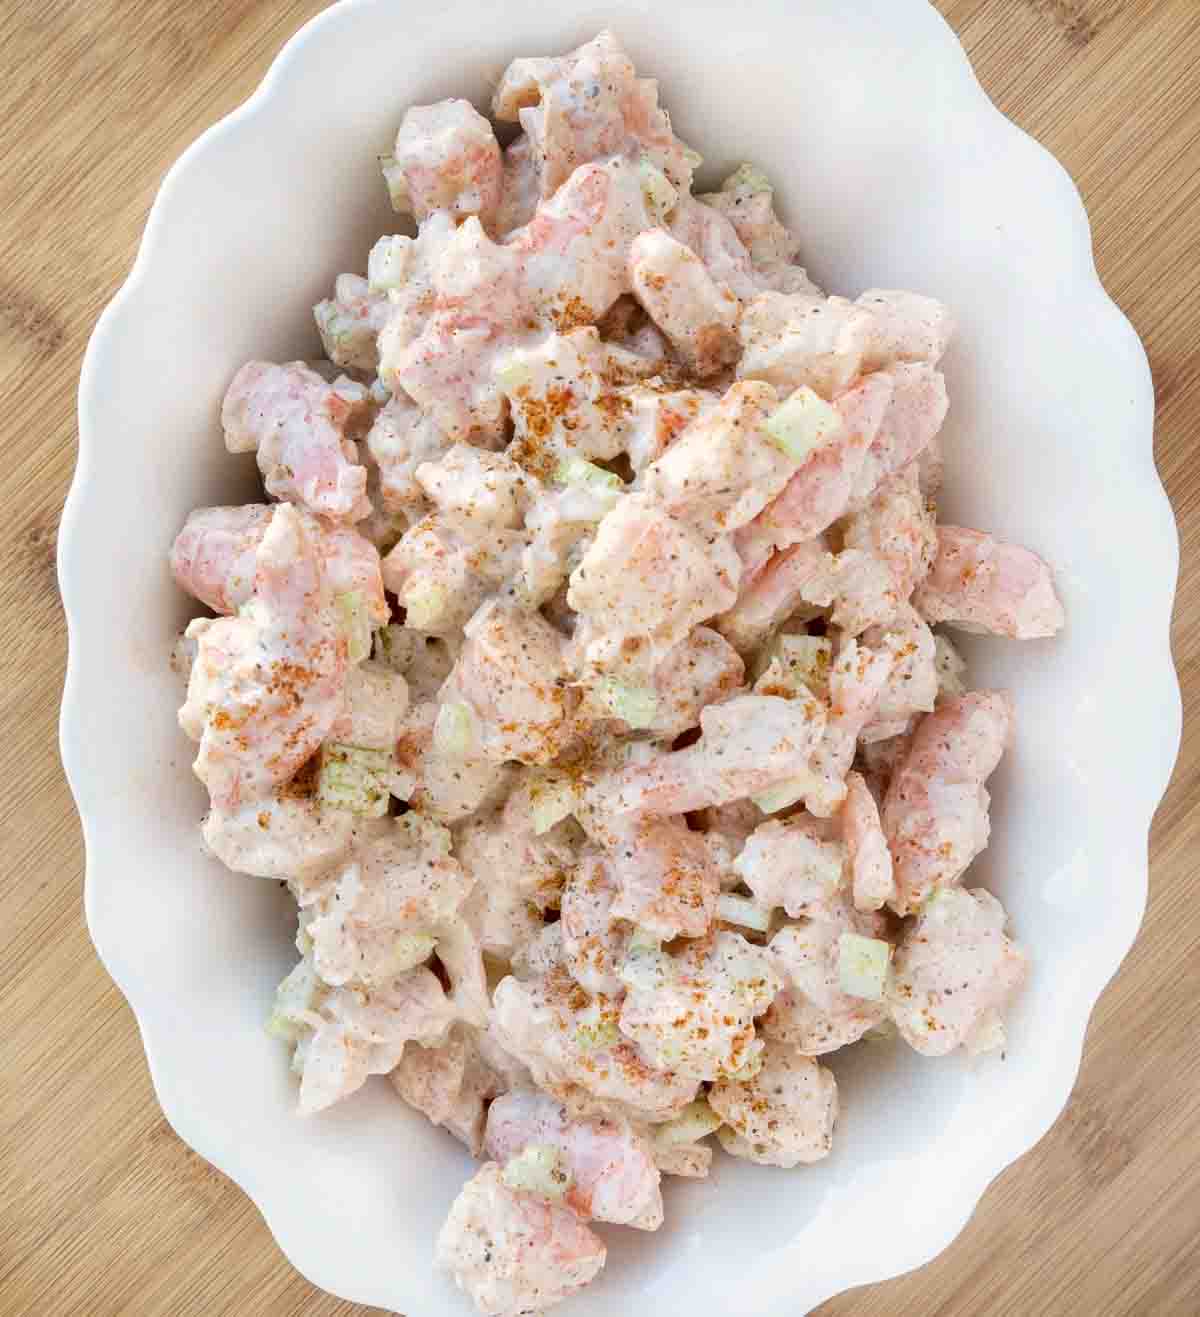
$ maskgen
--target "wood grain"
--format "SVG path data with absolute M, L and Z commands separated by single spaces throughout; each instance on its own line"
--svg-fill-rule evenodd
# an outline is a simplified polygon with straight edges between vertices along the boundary
M 174 1138 L 155 1104 L 133 1017 L 94 956 L 81 918 L 81 837 L 56 754 L 56 721 L 66 644 L 53 567 L 57 521 L 75 458 L 74 386 L 87 333 L 129 268 L 147 210 L 163 172 L 197 133 L 249 95 L 284 39 L 322 6 L 318 0 L 14 0 L 0 8 L 0 429 L 7 458 L 0 475 L 0 706 L 6 742 L 0 784 L 0 930 L 4 952 L 0 967 L 0 1314 L 361 1316 L 368 1311 L 317 1292 L 286 1264 L 245 1195 Z M 1066 1113 L 1042 1143 L 991 1187 L 961 1239 L 923 1271 L 828 1302 L 821 1317 L 1091 1317 L 1200 1313 L 1200 1262 L 1193 1247 L 1200 1210 L 1200 1072 L 1194 1038 L 1200 961 L 1198 891 L 1200 735 L 1190 717 L 1200 696 L 1200 471 L 1194 455 L 1200 412 L 1200 7 L 1195 0 L 939 0 L 999 107 L 1054 151 L 1079 183 L 1091 213 L 1100 273 L 1147 343 L 1158 393 L 1157 460 L 1179 518 L 1184 560 L 1174 636 L 1188 719 L 1179 767 L 1152 834 L 1152 897 L 1141 940 L 1094 1015 L 1077 1089 Z

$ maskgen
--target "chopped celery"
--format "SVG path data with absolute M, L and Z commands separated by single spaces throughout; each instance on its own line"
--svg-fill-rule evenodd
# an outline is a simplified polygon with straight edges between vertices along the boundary
M 809 775 L 796 777 L 777 784 L 751 798 L 754 804 L 765 814 L 774 814 L 797 803 L 814 788 L 814 778 Z
M 469 705 L 461 701 L 448 701 L 439 707 L 434 727 L 433 740 L 437 750 L 446 757 L 461 758 L 466 756 L 475 740 L 474 715 Z
M 711 1134 L 723 1124 L 722 1118 L 715 1113 L 705 1099 L 699 1099 L 689 1104 L 674 1118 L 654 1128 L 653 1135 L 655 1143 L 662 1147 L 670 1147 L 697 1142 Z
M 838 977 L 840 990 L 847 995 L 874 1001 L 882 1000 L 891 954 L 891 946 L 884 940 L 864 937 L 853 933 L 843 933 L 839 939 Z
M 719 920 L 764 933 L 770 930 L 772 919 L 772 911 L 748 898 L 731 893 L 722 893 L 718 899 L 717 913 Z
M 558 481 L 564 484 L 583 484 L 599 488 L 618 491 L 623 488 L 623 482 L 618 475 L 575 455 L 569 455 L 561 458 L 555 474 Z
M 643 154 L 639 162 L 639 171 L 642 189 L 648 212 L 656 222 L 660 222 L 674 208 L 679 194 L 664 174 L 647 155 Z
M 779 448 L 796 462 L 803 462 L 815 449 L 828 442 L 842 430 L 842 419 L 837 409 L 823 399 L 808 386 L 802 386 L 789 396 L 766 421 L 765 428 L 768 435 Z
M 530 790 L 532 824 L 535 835 L 542 835 L 573 813 L 577 803 L 576 792 L 569 781 L 540 774 L 531 781 Z
M 388 783 L 394 768 L 393 756 L 388 751 L 372 750 L 336 743 L 328 743 L 322 747 L 317 789 L 317 796 L 322 804 L 371 817 L 382 817 L 387 813 L 390 793 Z
M 595 694 L 600 704 L 615 717 L 625 722 L 633 729 L 642 729 L 652 725 L 657 712 L 657 696 L 653 690 L 631 686 L 614 678 L 604 678 L 596 685 Z
M 371 292 L 382 292 L 401 287 L 405 281 L 412 254 L 413 240 L 402 235 L 382 236 L 370 251 L 368 258 L 368 281 Z
M 721 185 L 721 191 L 729 192 L 743 190 L 753 194 L 762 193 L 773 193 L 774 189 L 766 173 L 757 166 L 749 162 L 743 162 Z
M 408 971 L 425 962 L 436 948 L 437 940 L 432 935 L 421 933 L 400 934 L 395 943 L 392 954 L 388 959 L 386 965 L 376 976 L 380 979 L 387 979 Z
M 531 386 L 533 377 L 530 367 L 516 355 L 507 358 L 496 366 L 494 373 L 496 381 L 501 391 L 510 397 Z
M 405 625 L 413 630 L 424 631 L 438 625 L 445 615 L 450 601 L 448 593 L 442 586 L 419 579 L 410 583 L 400 599 L 406 611 Z
M 311 1023 L 307 1018 L 318 1006 L 325 989 L 315 970 L 312 960 L 306 957 L 297 964 L 278 986 L 272 1011 L 266 1025 L 267 1032 L 275 1037 L 295 1042 L 305 1036 L 311 1029 Z
M 411 205 L 407 186 L 402 169 L 394 157 L 389 155 L 379 156 L 380 165 L 388 190 L 393 210 L 404 214 L 409 211 Z
M 372 632 L 369 613 L 361 591 L 351 591 L 334 596 L 342 628 L 347 638 L 348 660 L 351 664 L 357 664 L 370 655 L 372 644 Z
M 616 1023 L 598 1018 L 594 1021 L 580 1023 L 575 1032 L 575 1043 L 582 1051 L 594 1051 L 605 1050 L 614 1046 L 620 1041 L 620 1035 Z
M 502 1182 L 511 1190 L 529 1192 L 550 1199 L 561 1198 L 572 1185 L 573 1177 L 563 1153 L 553 1145 L 530 1144 L 508 1161 L 501 1174 Z

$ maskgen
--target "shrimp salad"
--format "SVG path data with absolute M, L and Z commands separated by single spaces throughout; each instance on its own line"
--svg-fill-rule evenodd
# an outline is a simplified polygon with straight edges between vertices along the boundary
M 936 519 L 951 312 L 927 295 L 886 289 L 827 296 L 806 275 L 763 172 L 743 164 L 713 192 L 693 194 L 698 155 L 675 136 L 653 80 L 642 77 L 607 31 L 568 55 L 514 60 L 491 106 L 508 142 L 464 99 L 408 109 L 382 170 L 394 206 L 414 227 L 376 242 L 363 275 L 343 273 L 314 312 L 324 355 L 314 362 L 247 362 L 230 382 L 220 413 L 227 450 L 256 455 L 264 501 L 192 512 L 170 552 L 174 579 L 210 611 L 189 625 L 174 654 L 188 687 L 179 718 L 212 805 L 201 827 L 206 848 L 237 873 L 286 881 L 298 909 L 297 964 L 279 986 L 267 1030 L 289 1047 L 303 1114 L 318 1113 L 383 1075 L 396 1095 L 483 1160 L 450 1209 L 435 1256 L 483 1314 L 538 1313 L 590 1282 L 606 1261 L 596 1221 L 652 1232 L 664 1222 L 662 1176 L 705 1177 L 715 1152 L 789 1170 L 829 1155 L 839 1107 L 838 1083 L 821 1058 L 866 1037 L 891 1037 L 928 1056 L 1002 1049 L 1005 1008 L 1027 971 L 999 900 L 963 879 L 990 836 L 988 781 L 1012 735 L 1013 702 L 1004 691 L 970 689 L 948 627 L 1019 639 L 1054 635 L 1064 620 L 1049 567 L 1030 550 Z

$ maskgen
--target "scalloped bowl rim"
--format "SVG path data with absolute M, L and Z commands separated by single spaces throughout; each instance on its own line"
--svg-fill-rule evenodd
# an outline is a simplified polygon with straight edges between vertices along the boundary
M 158 1040 L 173 1021 L 136 970 L 136 961 L 98 909 L 98 833 L 107 820 L 94 788 L 97 769 L 85 766 L 81 732 L 86 718 L 81 691 L 86 640 L 79 617 L 84 546 L 82 530 L 99 442 L 91 417 L 102 383 L 102 364 L 136 306 L 169 219 L 172 194 L 179 179 L 247 128 L 286 80 L 299 52 L 354 11 L 381 6 L 382 0 L 344 0 L 310 19 L 280 50 L 258 88 L 246 102 L 208 129 L 175 161 L 158 190 L 131 273 L 98 320 L 85 354 L 79 389 L 80 436 L 77 469 L 62 517 L 57 563 L 70 640 L 60 728 L 61 757 L 80 812 L 87 853 L 85 903 L 89 930 L 101 960 L 126 997 L 138 1021 L 156 1091 L 168 1121 L 183 1140 L 237 1182 L 252 1198 L 288 1259 L 316 1284 L 364 1302 L 384 1303 L 387 1296 L 360 1293 L 325 1251 L 313 1253 L 301 1236 L 297 1205 L 288 1198 L 286 1178 L 259 1174 L 260 1156 L 241 1152 L 232 1133 L 208 1120 L 204 1111 L 184 1101 L 159 1061 Z M 1169 626 L 1178 562 L 1178 538 L 1173 517 L 1152 460 L 1153 391 L 1143 348 L 1125 318 L 1103 290 L 1094 267 L 1088 221 L 1073 181 L 1054 161 L 1061 205 L 1072 213 L 1076 243 L 1085 251 L 1088 287 L 1074 290 L 1090 297 L 1096 314 L 1118 319 L 1126 330 L 1129 378 L 1140 376 L 1136 409 L 1143 432 L 1139 457 L 1145 506 L 1156 515 L 1161 573 L 1146 610 L 1150 624 L 1142 666 L 1145 715 L 1157 717 L 1163 730 L 1157 761 L 1144 765 L 1126 800 L 1129 832 L 1140 840 L 1141 862 L 1131 874 L 1126 921 L 1095 955 L 1072 1002 L 1071 1044 L 1058 1052 L 1036 1105 L 992 1142 L 988 1154 L 961 1168 L 956 1191 L 942 1198 L 936 1220 L 868 1256 L 815 1271 L 785 1292 L 768 1296 L 754 1312 L 796 1314 L 847 1288 L 888 1278 L 923 1264 L 945 1248 L 961 1230 L 991 1180 L 1038 1141 L 1062 1111 L 1077 1075 L 1087 1021 L 1098 998 L 1133 943 L 1144 908 L 1148 880 L 1145 846 L 1151 819 L 1168 781 L 1178 749 L 1181 717 L 1178 683 L 1170 655 Z M 976 118 L 993 120 L 992 130 L 1020 136 L 1028 153 L 1054 159 L 998 111 L 979 84 L 952 32 L 938 15 L 946 35 L 947 56 L 966 64 Z

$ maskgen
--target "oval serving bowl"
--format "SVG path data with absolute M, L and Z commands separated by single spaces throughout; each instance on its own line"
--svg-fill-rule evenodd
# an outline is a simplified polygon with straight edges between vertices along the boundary
M 989 103 L 951 31 L 925 0 L 772 0 L 539 4 L 408 6 L 383 0 L 349 0 L 318 16 L 286 45 L 255 97 L 196 141 L 164 179 L 132 273 L 96 327 L 81 374 L 79 464 L 62 523 L 59 564 L 71 644 L 61 728 L 63 758 L 83 823 L 87 849 L 86 917 L 100 956 L 136 1011 L 159 1101 L 178 1134 L 250 1193 L 289 1259 L 318 1285 L 349 1298 L 421 1317 L 461 1315 L 466 1303 L 431 1266 L 434 1235 L 472 1166 L 465 1150 L 400 1104 L 381 1080 L 320 1118 L 300 1119 L 284 1050 L 262 1031 L 273 987 L 294 960 L 287 898 L 275 884 L 231 875 L 201 852 L 197 826 L 206 804 L 174 717 L 180 694 L 166 656 L 191 607 L 169 579 L 165 551 L 191 507 L 254 497 L 253 460 L 225 455 L 216 415 L 225 384 L 243 360 L 315 355 L 311 308 L 342 270 L 361 270 L 373 238 L 395 226 L 376 166 L 408 104 L 467 94 L 482 108 L 510 57 L 563 51 L 612 26 L 644 75 L 656 76 L 680 134 L 706 156 L 706 181 L 751 158 L 776 181 L 783 217 L 803 239 L 802 258 L 823 287 L 852 297 L 867 286 L 910 287 L 949 302 L 961 328 L 945 364 L 951 400 L 944 516 L 1030 545 L 1055 566 L 1069 619 L 1061 638 L 1023 645 L 973 638 L 965 644 L 973 684 L 1010 687 L 1018 712 L 1017 742 L 994 779 L 993 840 L 969 876 L 1000 895 L 1033 962 L 1031 981 L 1012 1014 L 1007 1059 L 927 1061 L 898 1046 L 862 1046 L 834 1056 L 843 1107 L 834 1154 L 818 1166 L 780 1173 L 719 1157 L 708 1181 L 670 1183 L 667 1224 L 656 1236 L 611 1231 L 608 1269 L 567 1311 L 597 1317 L 637 1300 L 737 1317 L 797 1317 L 834 1293 L 915 1267 L 942 1250 L 962 1227 L 989 1181 L 1036 1142 L 1063 1109 L 1077 1071 L 1088 1014 L 1134 939 L 1145 903 L 1147 830 L 1178 748 L 1179 700 L 1167 634 L 1178 557 L 1175 526 L 1152 461 L 1153 388 L 1141 343 L 1098 283 L 1084 209 L 1063 169 Z

